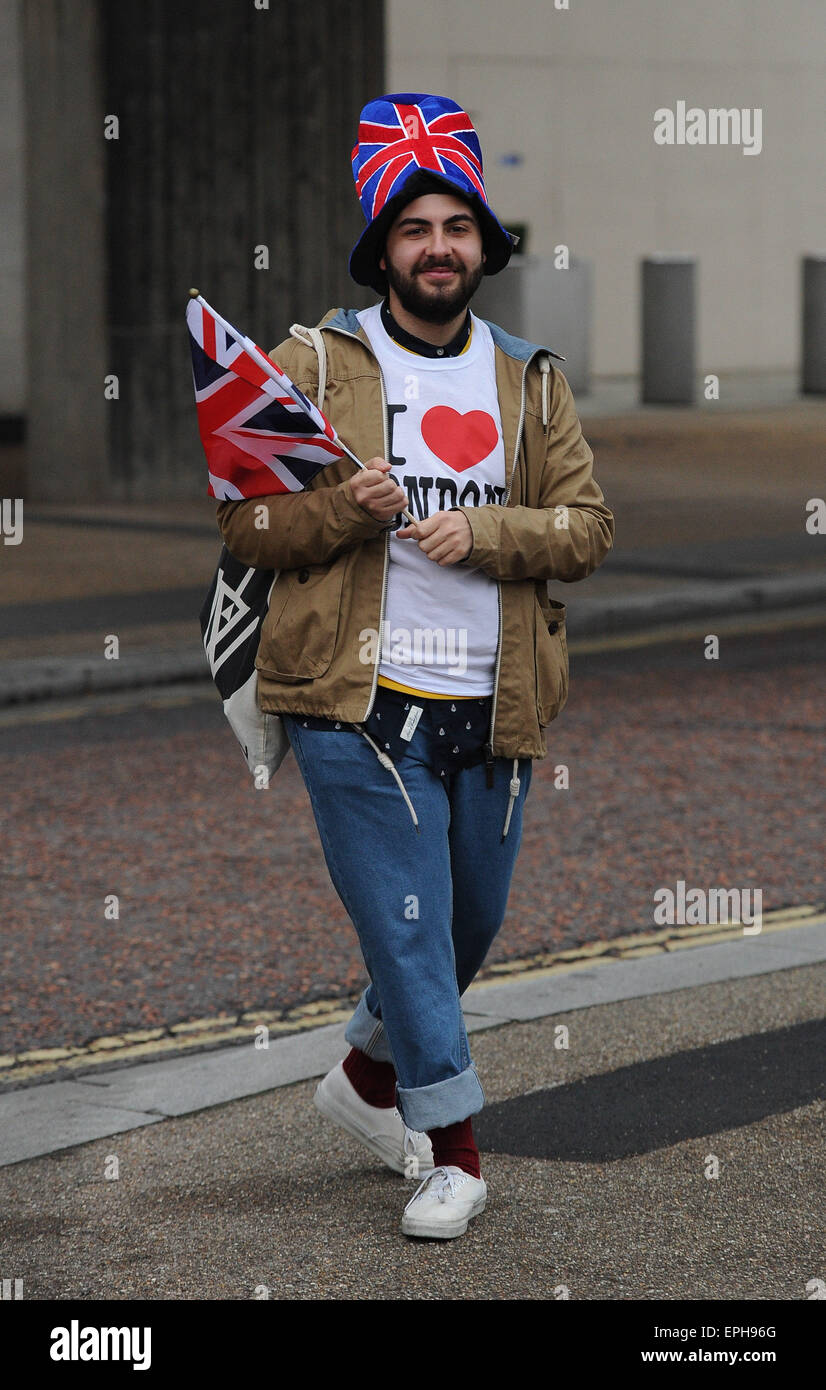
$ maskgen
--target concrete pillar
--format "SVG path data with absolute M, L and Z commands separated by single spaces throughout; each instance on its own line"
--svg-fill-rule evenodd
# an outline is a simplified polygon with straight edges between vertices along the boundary
M 24 0 L 22 9 L 25 99 L 25 205 L 27 392 L 26 498 L 30 500 L 84 500 L 103 494 L 107 470 L 107 426 L 104 378 L 106 368 L 103 105 L 102 100 L 99 14 L 96 0 Z
M 560 365 L 574 393 L 587 394 L 590 389 L 591 360 L 590 347 L 593 316 L 593 265 L 591 261 L 571 256 L 569 269 L 554 267 L 552 260 L 546 261 L 541 286 L 537 275 L 537 327 L 544 326 L 544 334 L 538 339 L 567 358 Z
M 270 2 L 269 8 L 223 0 L 179 0 L 164 6 L 105 0 L 106 110 L 119 113 L 121 138 L 107 149 L 110 369 L 120 377 L 121 399 L 112 409 L 110 490 L 123 498 L 196 497 L 206 494 L 205 464 L 197 430 L 185 320 L 188 290 L 194 284 L 218 312 L 268 350 L 287 337 L 293 321 L 315 324 L 330 308 L 371 304 L 377 296 L 354 285 L 346 270 L 350 250 L 364 224 L 353 183 L 350 157 L 362 104 L 383 91 L 383 8 L 381 0 L 317 0 L 306 6 Z
M 332 307 L 362 307 L 376 298 L 349 280 L 347 260 L 363 224 L 349 163 L 361 106 L 384 90 L 383 0 L 316 0 L 309 6 L 178 0 L 173 4 L 137 4 L 132 0 L 23 0 L 26 89 L 26 242 L 28 254 L 29 498 L 41 500 L 205 497 L 206 477 L 194 406 L 185 313 L 189 285 L 196 285 L 217 310 L 268 350 L 287 336 L 293 320 L 315 323 Z M 117 118 L 117 138 L 104 139 L 104 116 Z M 117 399 L 103 396 L 106 377 L 116 377 Z
M 695 399 L 695 378 L 696 262 L 691 256 L 649 256 L 641 262 L 642 380 L 641 401 L 645 403 L 693 404 Z
M 20 427 L 25 408 L 25 354 L 21 350 L 24 328 L 23 102 L 21 12 L 20 0 L 0 0 L 0 443 Z
M 805 256 L 802 260 L 802 370 L 801 389 L 803 393 L 826 394 L 826 253 Z

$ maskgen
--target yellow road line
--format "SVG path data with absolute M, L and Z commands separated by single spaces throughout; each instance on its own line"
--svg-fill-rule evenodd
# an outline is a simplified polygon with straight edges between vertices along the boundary
M 107 694 L 100 692 L 66 702 L 47 699 L 42 702 L 16 705 L 5 711 L 0 711 L 0 727 L 13 727 L 22 724 L 36 724 L 76 719 L 90 716 L 126 712 L 135 708 L 161 708 L 188 705 L 195 701 L 207 701 L 219 704 L 220 697 L 213 684 L 207 689 L 199 689 L 197 683 L 193 683 L 193 689 L 185 691 L 177 689 L 175 694 L 163 693 L 163 687 L 142 687 L 128 692 Z
M 824 626 L 826 622 L 826 610 L 795 614 L 794 609 L 771 615 L 753 614 L 733 615 L 729 618 L 710 615 L 700 623 L 696 620 L 621 633 L 601 638 L 570 638 L 568 642 L 569 653 L 586 654 L 636 648 L 705 638 L 710 633 L 727 636 Z
M 600 964 L 654 954 L 670 954 L 678 950 L 742 938 L 742 923 L 674 927 L 596 943 L 552 956 L 537 956 L 520 961 L 491 966 L 489 973 L 498 975 L 496 979 L 488 978 L 471 985 L 468 994 L 501 982 L 502 977 L 537 978 L 579 969 L 584 965 Z M 821 905 L 806 905 L 763 914 L 760 935 L 809 926 L 826 924 L 826 912 Z
M 286 1012 L 254 1010 L 238 1015 L 228 1013 L 183 1022 L 167 1027 L 133 1030 L 94 1039 L 85 1045 L 44 1048 L 22 1048 L 15 1054 L 0 1055 L 0 1083 L 59 1079 L 80 1071 L 89 1072 L 104 1064 L 151 1060 L 163 1056 L 183 1055 L 197 1048 L 214 1047 L 227 1043 L 254 1042 L 256 1028 L 265 1025 L 271 1034 L 289 1034 L 349 1019 L 361 991 L 349 997 L 314 1001 Z M 683 949 L 742 937 L 742 924 L 667 927 L 534 956 L 489 967 L 485 978 L 471 985 L 465 996 L 472 1014 L 471 998 L 475 992 L 517 977 L 521 980 L 567 973 L 588 966 Z M 762 934 L 826 923 L 826 903 L 783 908 L 762 915 Z

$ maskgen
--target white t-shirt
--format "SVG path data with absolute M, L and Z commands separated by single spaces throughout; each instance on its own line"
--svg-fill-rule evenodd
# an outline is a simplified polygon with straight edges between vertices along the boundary
M 393 477 L 407 493 L 410 513 L 418 520 L 456 505 L 471 506 L 505 502 L 505 459 L 496 382 L 494 345 L 488 327 L 473 314 L 470 343 L 462 354 L 442 359 L 426 357 L 400 347 L 387 333 L 381 321 L 380 304 L 357 313 L 383 372 L 389 409 L 389 457 Z M 389 537 L 389 565 L 379 675 L 418 689 L 464 697 L 491 695 L 493 689 L 499 622 L 497 581 L 480 571 L 455 564 L 441 565 L 427 557 L 414 537 L 398 538 L 394 532 L 408 521 L 399 514 Z

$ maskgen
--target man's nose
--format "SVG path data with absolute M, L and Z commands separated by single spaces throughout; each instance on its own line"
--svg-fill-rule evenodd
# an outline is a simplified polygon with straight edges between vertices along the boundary
M 446 259 L 450 256 L 451 252 L 449 241 L 446 234 L 443 229 L 435 228 L 431 234 L 430 245 L 430 254 L 435 259 Z

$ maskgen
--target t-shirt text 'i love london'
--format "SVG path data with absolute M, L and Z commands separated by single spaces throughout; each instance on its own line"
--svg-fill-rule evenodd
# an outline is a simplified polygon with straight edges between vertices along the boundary
M 388 401 L 390 475 L 407 492 L 410 513 L 419 521 L 452 508 L 504 503 L 506 493 L 504 449 L 496 383 L 494 343 L 485 323 L 472 315 L 471 341 L 461 354 L 443 359 L 421 356 L 396 344 L 382 325 L 379 304 L 357 314 L 381 367 Z M 457 565 L 440 565 L 427 557 L 413 537 L 399 538 L 394 533 L 407 522 L 399 512 L 390 531 L 388 583 L 379 674 L 415 688 L 467 696 L 484 696 L 492 693 L 499 625 L 497 582 L 479 570 Z M 454 633 L 453 641 L 431 643 L 424 651 L 392 636 L 418 630 Z M 464 654 L 461 663 L 454 657 L 459 646 Z

